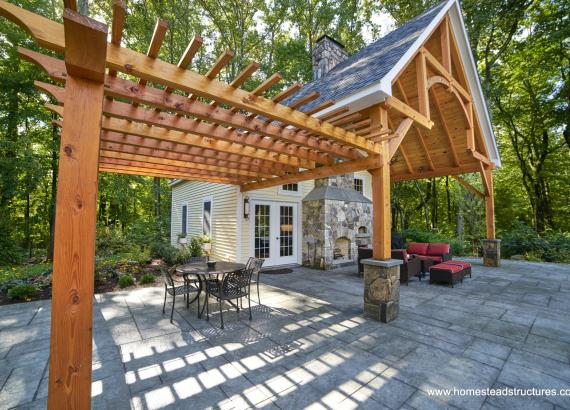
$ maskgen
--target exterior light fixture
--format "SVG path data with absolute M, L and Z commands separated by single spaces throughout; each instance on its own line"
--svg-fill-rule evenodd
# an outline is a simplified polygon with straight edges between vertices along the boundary
M 243 209 L 243 213 L 244 219 L 248 219 L 249 218 L 250 210 L 249 198 L 247 197 L 244 198 Z

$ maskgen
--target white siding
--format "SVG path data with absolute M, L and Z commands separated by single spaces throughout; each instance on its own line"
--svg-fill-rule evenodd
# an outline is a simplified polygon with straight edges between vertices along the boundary
M 211 224 L 212 238 L 212 258 L 218 260 L 236 260 L 236 242 L 237 222 L 236 217 L 237 195 L 238 188 L 230 185 L 200 182 L 182 182 L 172 187 L 171 234 L 171 242 L 174 246 L 179 241 L 177 236 L 181 231 L 181 215 L 182 205 L 186 203 L 188 207 L 188 220 L 187 225 L 188 237 L 202 235 L 202 213 L 203 199 L 212 198 Z
M 371 200 L 372 198 L 372 178 L 371 174 L 367 171 L 360 171 L 354 173 L 355 178 L 359 178 L 363 179 L 363 195 L 369 199 Z

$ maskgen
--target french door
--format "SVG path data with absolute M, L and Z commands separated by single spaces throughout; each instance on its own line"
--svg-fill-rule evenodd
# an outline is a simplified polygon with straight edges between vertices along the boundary
M 273 266 L 278 265 L 293 264 L 298 262 L 297 247 L 298 236 L 297 221 L 297 204 L 293 203 L 282 203 L 272 202 L 252 201 L 253 218 L 251 216 L 252 252 L 253 257 L 265 259 L 264 266 Z

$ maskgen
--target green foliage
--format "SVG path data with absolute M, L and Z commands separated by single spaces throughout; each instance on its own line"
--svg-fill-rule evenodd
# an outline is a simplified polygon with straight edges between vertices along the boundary
M 39 291 L 37 287 L 31 284 L 20 284 L 13 287 L 8 290 L 8 295 L 11 299 L 24 300 L 30 300 L 37 295 Z
M 129 274 L 125 274 L 127 275 L 120 276 L 118 282 L 118 286 L 122 289 L 134 285 L 134 281 L 133 277 Z
M 6 293 L 11 288 L 17 285 L 27 284 L 39 277 L 43 277 L 48 278 L 52 270 L 52 265 L 45 263 L 40 263 L 36 264 L 32 264 L 16 266 L 10 266 L 0 267 L 0 291 Z
M 143 274 L 139 281 L 139 282 L 141 285 L 153 283 L 156 281 L 156 277 L 154 274 L 150 273 L 147 273 Z
M 453 237 L 434 231 L 430 231 L 417 228 L 411 228 L 403 231 L 402 235 L 406 243 L 411 241 L 415 242 L 434 243 L 446 243 L 450 244 L 451 250 L 453 255 L 456 256 L 468 255 L 469 253 L 467 250 L 465 242 L 459 238 Z
M 544 260 L 550 262 L 559 262 L 570 263 L 570 235 L 567 233 L 559 233 L 549 232 L 542 235 L 537 234 L 531 227 L 521 222 L 515 222 L 510 230 L 502 236 L 501 251 L 505 258 L 509 258 L 515 255 L 521 255 L 528 260 Z
M 189 253 L 191 257 L 195 257 L 202 256 L 203 254 L 202 244 L 204 243 L 201 237 L 193 237 L 188 244 L 187 248 Z

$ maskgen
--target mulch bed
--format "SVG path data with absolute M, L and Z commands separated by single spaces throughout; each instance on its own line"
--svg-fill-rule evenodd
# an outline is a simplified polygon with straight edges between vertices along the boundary
M 130 264 L 118 264 L 114 266 L 109 270 L 115 272 L 106 272 L 104 280 L 95 282 L 94 294 L 99 294 L 111 292 L 119 290 L 130 289 L 141 287 L 161 286 L 164 282 L 158 268 L 161 263 L 161 260 L 153 260 L 150 264 L 146 265 Z M 51 292 L 52 288 L 50 284 L 49 286 L 41 287 L 36 296 L 28 300 L 10 299 L 7 294 L 0 292 L 0 306 L 12 304 L 23 303 L 38 300 L 44 300 L 51 299 Z M 118 285 L 120 274 L 125 274 L 128 273 L 135 279 L 135 285 L 124 288 L 120 288 Z M 138 283 L 140 279 L 146 273 L 154 273 L 156 282 L 142 285 Z

